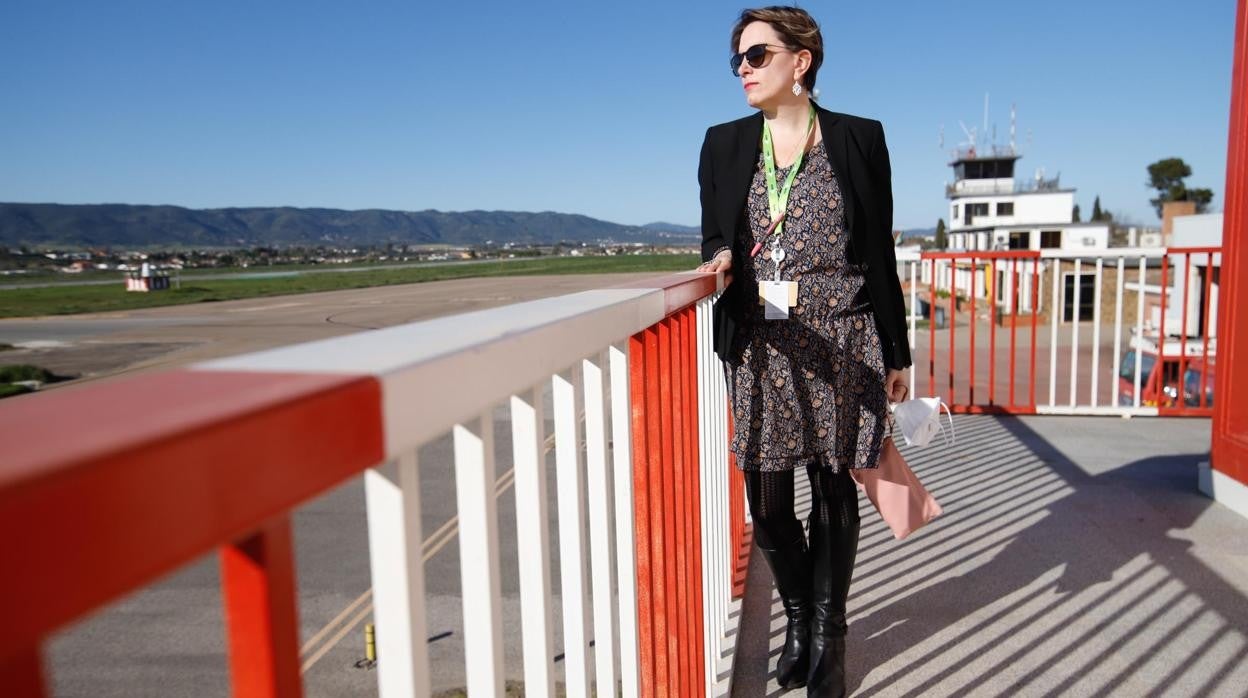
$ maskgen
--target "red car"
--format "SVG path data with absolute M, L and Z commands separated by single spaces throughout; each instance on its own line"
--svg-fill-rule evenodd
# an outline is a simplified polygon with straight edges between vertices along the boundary
M 1136 353 L 1140 358 L 1140 406 L 1172 408 L 1181 407 L 1209 408 L 1213 406 L 1215 369 L 1214 340 L 1210 338 L 1207 359 L 1203 354 L 1205 341 L 1201 338 L 1187 338 L 1187 355 L 1182 354 L 1182 342 L 1169 337 L 1164 345 L 1164 353 L 1159 361 L 1156 340 L 1145 337 L 1133 336 L 1130 348 L 1122 358 L 1118 379 L 1118 405 L 1123 406 L 1134 406 L 1135 387 Z M 1179 379 L 1181 369 L 1184 377 Z

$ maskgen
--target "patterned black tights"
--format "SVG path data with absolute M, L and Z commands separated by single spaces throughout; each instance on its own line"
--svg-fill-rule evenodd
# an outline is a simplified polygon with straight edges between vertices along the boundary
M 744 472 L 747 499 L 753 522 L 754 539 L 760 548 L 775 549 L 795 540 L 803 534 L 803 527 L 796 517 L 794 506 L 794 471 L 764 471 L 748 470 Z M 859 522 L 858 493 L 847 469 L 842 469 L 835 474 L 814 462 L 806 467 L 811 487 L 811 524 L 818 522 L 836 528 L 857 527 Z

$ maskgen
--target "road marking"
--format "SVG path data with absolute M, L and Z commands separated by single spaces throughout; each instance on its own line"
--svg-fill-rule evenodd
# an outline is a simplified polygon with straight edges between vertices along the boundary
M 300 672 L 305 673 L 373 612 L 373 605 L 370 600 L 372 596 L 371 586 L 304 644 L 300 655 L 306 657 Z M 457 535 L 459 515 L 455 514 L 436 531 L 425 539 L 422 545 L 422 564 L 426 563 L 452 540 Z M 366 601 L 370 601 L 357 613 L 335 634 L 310 656 L 308 655 L 315 645 L 356 608 Z M 514 466 L 501 475 L 495 482 L 495 497 L 499 497 L 514 484 Z M 553 448 L 555 435 L 551 434 L 543 441 L 543 459 Z M 579 418 L 584 419 L 583 411 Z
M 323 656 L 334 647 L 351 631 L 373 611 L 373 605 L 369 603 L 337 633 L 314 654 L 305 661 L 300 672 L 305 673 Z M 371 595 L 371 588 L 369 592 Z
M 350 604 L 337 616 L 303 645 L 300 651 L 301 655 L 305 655 L 338 623 L 372 595 L 372 589 L 370 588 Z
M 307 305 L 303 302 L 290 302 L 284 303 L 229 309 L 224 312 L 239 313 L 252 312 Z

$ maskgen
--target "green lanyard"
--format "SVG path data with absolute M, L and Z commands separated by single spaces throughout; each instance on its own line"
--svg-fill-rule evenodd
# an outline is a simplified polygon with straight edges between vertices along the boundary
M 777 185 L 775 173 L 775 163 L 771 133 L 768 125 L 764 122 L 763 139 L 763 150 L 770 217 L 773 222 L 785 212 L 792 184 L 801 165 L 804 155 L 804 148 L 799 148 L 798 154 L 786 178 L 782 188 L 777 193 Z M 816 113 L 812 103 L 810 110 L 810 117 L 806 139 L 808 139 L 814 124 Z M 774 233 L 779 237 L 783 228 L 783 220 L 775 226 Z

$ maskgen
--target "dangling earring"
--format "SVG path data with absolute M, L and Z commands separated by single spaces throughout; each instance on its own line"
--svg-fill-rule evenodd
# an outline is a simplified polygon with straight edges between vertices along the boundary
M 796 96 L 800 95 L 802 90 L 800 83 L 795 81 L 792 87 L 792 93 Z

